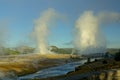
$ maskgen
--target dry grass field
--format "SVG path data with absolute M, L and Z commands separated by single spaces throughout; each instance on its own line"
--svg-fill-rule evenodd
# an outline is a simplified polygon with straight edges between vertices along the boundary
M 13 72 L 18 76 L 20 76 L 28 74 L 33 73 L 41 69 L 54 66 L 58 65 L 63 64 L 70 61 L 71 60 L 71 56 L 71 55 L 68 54 L 50 54 L 46 55 L 34 54 L 31 54 L 27 55 L 18 55 L 14 56 L 16 55 L 12 56 L 1 56 L 0 59 L 0 71 L 3 72 L 8 72 L 12 71 Z M 77 56 L 73 55 L 72 56 L 75 57 Z

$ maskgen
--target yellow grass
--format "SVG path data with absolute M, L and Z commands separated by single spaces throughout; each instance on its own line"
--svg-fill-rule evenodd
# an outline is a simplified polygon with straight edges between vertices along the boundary
M 28 55 L 23 55 L 9 56 L 5 56 L 1 58 L 0 56 L 0 71 L 8 72 L 11 71 L 15 72 L 17 75 L 23 75 L 35 72 L 40 69 L 52 66 L 55 66 L 56 64 L 60 64 L 59 61 L 62 60 L 61 63 L 64 59 L 67 60 L 65 59 L 70 59 L 71 55 L 67 54 L 49 54 L 45 55 L 35 54 L 32 54 Z M 57 61 L 58 59 L 58 63 Z

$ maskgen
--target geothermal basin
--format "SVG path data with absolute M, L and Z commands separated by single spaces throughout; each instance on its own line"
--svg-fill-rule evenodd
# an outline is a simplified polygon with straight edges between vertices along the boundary
M 66 65 L 63 66 L 68 67 L 69 70 L 68 71 L 71 71 L 77 64 L 76 63 L 76 61 L 80 61 L 79 60 L 76 55 L 64 54 L 49 54 L 45 55 L 47 54 L 42 55 L 38 54 L 28 54 L 24 55 L 17 55 L 5 56 L 1 56 L 0 59 L 0 80 L 17 80 L 18 78 L 22 80 L 22 78 L 24 78 L 24 75 L 28 75 L 29 77 L 28 73 L 29 74 L 35 73 L 36 76 L 36 73 L 35 72 L 39 73 L 42 71 L 40 70 L 47 71 L 46 67 L 47 68 L 51 68 L 47 70 L 50 72 L 53 68 L 55 72 L 55 69 L 62 69 L 62 66 L 61 67 L 59 66 L 64 64 L 67 64 Z M 72 64 L 74 64 L 74 66 L 73 66 L 69 67 L 71 66 L 68 66 Z M 49 75 L 45 77 L 51 76 L 52 75 Z M 54 67 L 57 66 L 58 66 L 60 67 Z M 75 62 L 75 63 L 73 63 L 71 62 Z M 65 72 L 64 73 L 68 72 L 67 71 Z M 68 64 L 65 63 L 70 63 Z M 61 73 L 63 74 L 63 72 Z M 22 77 L 20 77 L 21 75 Z M 46 76 L 46 73 L 45 74 Z
M 85 63 L 87 61 L 85 60 L 80 60 L 82 61 L 73 62 L 65 64 L 58 66 L 45 69 L 39 71 L 33 74 L 28 75 L 19 77 L 19 79 L 17 80 L 27 80 L 31 79 L 44 78 L 55 76 L 66 74 L 67 72 L 72 71 L 76 68 L 75 67 L 79 66 Z

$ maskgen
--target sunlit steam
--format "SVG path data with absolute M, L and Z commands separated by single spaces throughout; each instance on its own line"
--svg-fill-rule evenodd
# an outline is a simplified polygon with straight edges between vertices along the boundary
M 120 22 L 120 14 L 118 13 L 110 12 L 112 13 L 108 12 L 104 12 L 100 13 L 99 14 L 95 16 L 92 11 L 87 11 L 85 12 L 80 16 L 76 22 L 75 27 L 75 33 L 74 46 L 80 54 L 84 54 L 97 53 L 104 53 L 106 49 L 106 40 L 104 36 L 101 31 L 100 26 L 100 24 L 107 24 L 113 22 Z
M 51 20 L 52 21 L 56 18 L 57 14 L 54 9 L 51 9 L 51 8 L 47 10 L 42 13 L 39 18 L 35 20 L 35 24 L 34 29 L 32 33 L 35 39 L 36 45 L 37 50 L 36 48 L 37 53 L 44 54 L 45 54 L 49 53 L 48 48 L 47 38 L 48 36 L 50 24 Z
M 106 48 L 105 39 L 100 30 L 99 23 L 100 25 L 98 18 L 96 16 L 95 17 L 91 11 L 86 11 L 88 12 L 84 12 L 84 14 L 82 14 L 76 22 L 75 29 L 76 29 L 75 32 L 76 30 L 75 35 L 74 46 L 79 52 L 79 53 L 83 54 L 96 53 L 100 53 L 104 52 Z

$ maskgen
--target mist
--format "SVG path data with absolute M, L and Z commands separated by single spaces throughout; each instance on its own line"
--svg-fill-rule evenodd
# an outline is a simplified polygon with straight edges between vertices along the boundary
M 51 22 L 52 24 L 59 14 L 54 10 L 55 9 L 49 8 L 49 9 L 43 12 L 38 19 L 35 20 L 34 24 L 34 28 L 32 32 L 32 34 L 35 40 L 36 46 L 36 53 L 45 54 L 50 53 L 50 51 L 48 49 L 48 44 L 47 39 L 49 35 L 50 30 L 49 32 L 51 26 Z
M 120 13 L 114 12 L 100 12 L 100 14 L 99 12 L 97 16 L 100 23 L 103 24 L 116 23 L 120 23 Z
M 101 26 L 99 25 L 104 24 L 108 24 L 114 22 L 118 22 L 120 19 L 120 14 L 118 13 L 110 12 L 112 13 L 106 12 L 102 12 L 96 15 L 91 11 L 85 11 L 76 21 L 75 26 L 75 30 L 74 34 L 75 38 L 73 42 L 74 47 L 80 55 L 81 54 L 88 54 L 101 53 L 105 53 L 106 51 L 106 38 L 101 29 Z
M 7 39 L 8 33 L 7 35 L 8 31 L 8 27 L 6 22 L 5 21 L 1 21 L 0 24 L 0 54 L 4 54 L 4 48 L 6 45 Z

